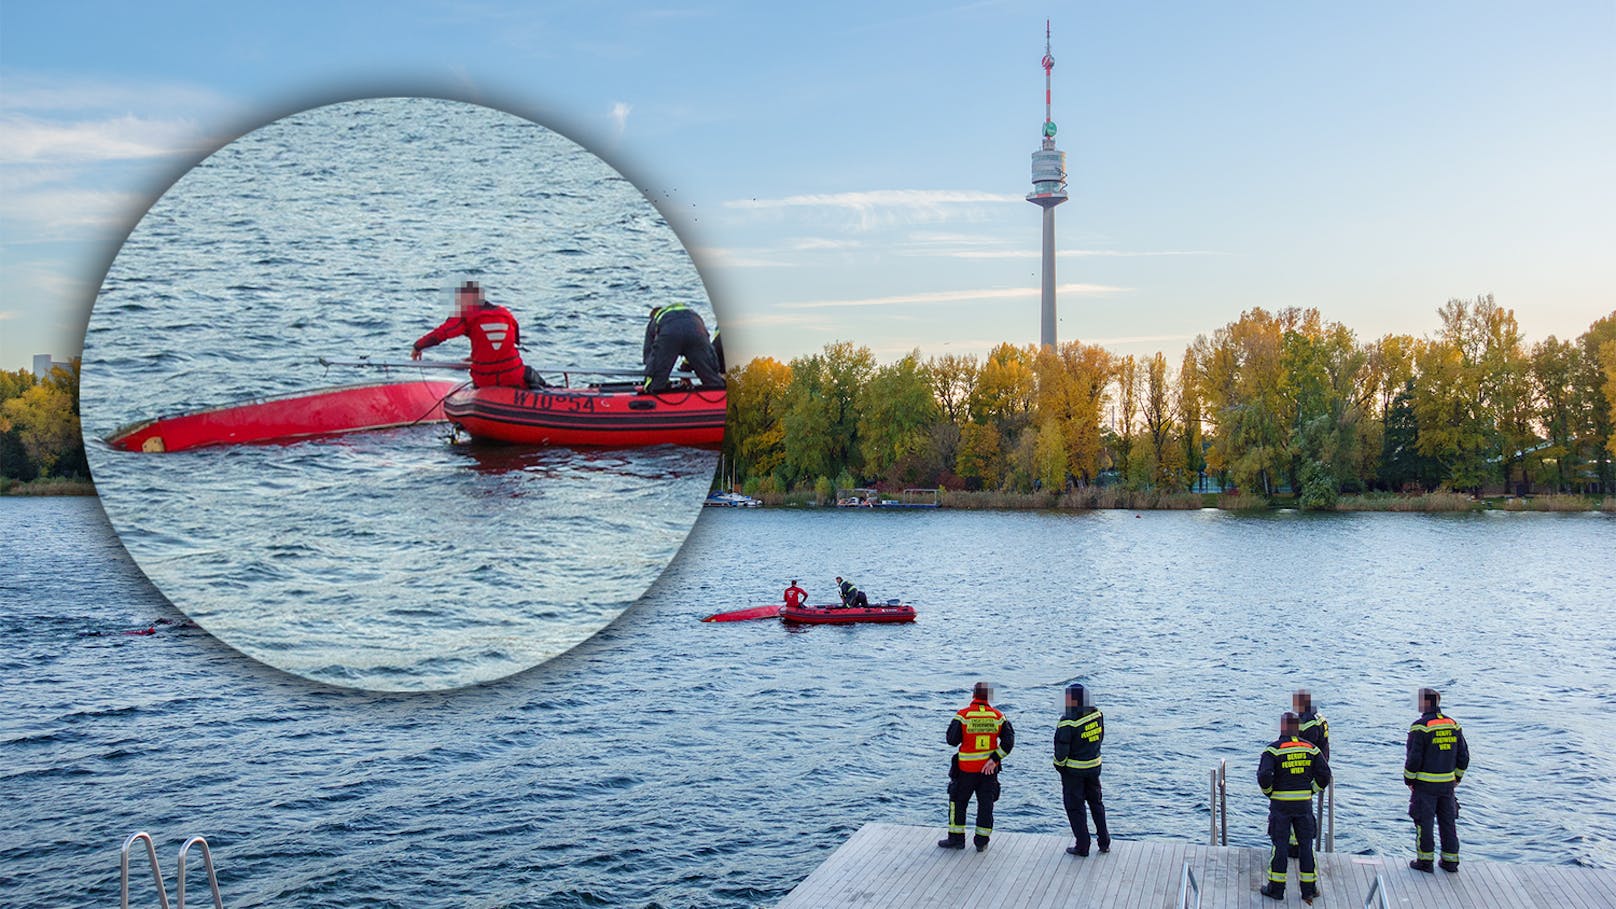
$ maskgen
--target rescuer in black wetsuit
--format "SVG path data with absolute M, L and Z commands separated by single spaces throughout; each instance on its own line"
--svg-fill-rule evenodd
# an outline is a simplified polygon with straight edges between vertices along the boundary
M 653 308 L 647 325 L 642 352 L 645 374 L 642 390 L 649 393 L 664 391 L 669 387 L 669 375 L 675 363 L 683 356 L 697 376 L 701 387 L 722 388 L 726 386 L 704 322 L 698 312 L 684 304 L 677 303 Z
M 997 709 L 990 705 L 992 690 L 984 681 L 974 684 L 971 704 L 955 713 L 946 731 L 945 741 L 958 749 L 951 759 L 948 791 L 950 802 L 947 836 L 938 842 L 939 848 L 964 849 L 965 819 L 971 798 L 977 798 L 977 815 L 973 842 L 978 853 L 987 849 L 992 832 L 993 806 L 1001 792 L 998 774 L 1003 760 L 1014 747 L 1014 731 L 1010 721 Z
M 1303 902 L 1311 903 L 1318 893 L 1313 841 L 1316 831 L 1311 798 L 1331 781 L 1329 767 L 1319 748 L 1300 737 L 1298 715 L 1288 711 L 1281 718 L 1281 737 L 1265 748 L 1259 764 L 1258 781 L 1262 792 L 1269 798 L 1268 835 L 1272 845 L 1266 885 L 1259 891 L 1269 899 L 1282 900 L 1287 879 L 1288 841 L 1293 832 L 1299 847 L 1299 880 Z
M 1292 694 L 1292 711 L 1299 715 L 1299 736 L 1319 748 L 1325 760 L 1328 761 L 1330 756 L 1329 741 L 1329 727 L 1327 719 L 1317 712 L 1313 704 L 1310 691 L 1303 689 L 1299 689 Z M 1299 848 L 1293 832 L 1289 845 L 1289 855 L 1296 858 L 1299 854 Z
M 1421 688 L 1418 698 L 1422 715 L 1411 725 L 1406 742 L 1404 780 L 1410 791 L 1409 814 L 1417 826 L 1417 854 L 1409 867 L 1424 872 L 1434 872 L 1432 861 L 1434 857 L 1433 824 L 1439 829 L 1441 846 L 1440 865 L 1447 872 L 1459 871 L 1459 841 L 1456 829 L 1458 806 L 1454 791 L 1469 765 L 1468 747 L 1460 724 L 1440 711 L 1440 693 L 1433 689 Z
M 1063 805 L 1076 842 L 1065 850 L 1069 854 L 1085 858 L 1090 852 L 1090 836 L 1086 814 L 1092 813 L 1100 853 L 1109 853 L 1110 839 L 1100 785 L 1101 759 L 1100 751 L 1104 735 L 1104 724 L 1102 712 L 1094 707 L 1083 685 L 1075 683 L 1066 688 L 1064 713 L 1057 723 L 1054 739 L 1054 764 L 1061 778 Z
M 868 608 L 868 600 L 866 594 L 851 583 L 838 576 L 835 580 L 839 589 L 842 608 Z

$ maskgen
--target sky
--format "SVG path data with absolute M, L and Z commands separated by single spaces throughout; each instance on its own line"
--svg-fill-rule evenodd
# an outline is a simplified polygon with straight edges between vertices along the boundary
M 1174 363 L 1186 344 L 1254 307 L 1311 306 L 1369 339 L 1388 333 L 1431 334 L 1444 301 L 1490 293 L 1515 313 L 1528 340 L 1575 336 L 1616 307 L 1616 4 L 1431 2 L 1176 4 L 981 2 L 959 4 L 529 3 L 452 0 L 254 4 L 0 2 L 0 368 L 26 368 L 34 353 L 75 356 L 101 279 L 124 237 L 163 190 L 209 152 L 262 124 L 315 105 L 375 95 L 429 95 L 491 105 L 535 120 L 589 147 L 644 189 L 687 244 L 709 288 L 732 362 L 765 355 L 787 360 L 843 339 L 870 346 L 883 362 L 909 352 L 982 354 L 997 343 L 1037 341 L 1041 211 L 1024 200 L 1044 117 L 1044 25 L 1052 20 L 1057 143 L 1067 154 L 1069 202 L 1056 210 L 1059 335 L 1138 355 L 1163 350 Z

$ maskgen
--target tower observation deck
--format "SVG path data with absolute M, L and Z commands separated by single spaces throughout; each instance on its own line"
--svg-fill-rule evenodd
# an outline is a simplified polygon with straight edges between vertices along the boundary
M 1033 190 L 1025 197 L 1042 208 L 1041 346 L 1054 348 L 1056 342 L 1054 208 L 1067 200 L 1065 153 L 1055 146 L 1056 125 L 1052 119 L 1051 88 L 1054 59 L 1051 52 L 1050 25 L 1046 19 L 1046 52 L 1041 61 L 1046 77 L 1046 116 L 1043 124 L 1040 148 L 1032 154 L 1031 171 Z

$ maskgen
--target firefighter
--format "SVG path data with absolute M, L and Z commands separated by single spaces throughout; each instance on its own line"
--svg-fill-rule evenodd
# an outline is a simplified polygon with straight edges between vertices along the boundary
M 718 368 L 717 359 L 704 322 L 695 310 L 681 302 L 652 308 L 646 329 L 642 353 L 645 375 L 642 391 L 649 393 L 661 392 L 669 388 L 669 375 L 675 363 L 683 356 L 696 374 L 702 387 L 724 388 L 725 382 Z
M 423 350 L 437 345 L 451 338 L 466 336 L 471 343 L 470 374 L 474 388 L 505 386 L 518 388 L 541 387 L 546 384 L 533 369 L 525 366 L 518 350 L 520 335 L 518 322 L 508 310 L 487 301 L 477 282 L 467 281 L 456 290 L 456 313 L 439 326 L 416 341 L 411 352 L 411 360 L 419 360 Z
M 1297 714 L 1287 710 L 1281 717 L 1281 737 L 1265 748 L 1259 764 L 1258 781 L 1261 790 L 1269 799 L 1268 833 L 1271 844 L 1268 881 L 1260 892 L 1269 899 L 1282 900 L 1287 879 L 1288 841 L 1293 832 L 1298 843 L 1300 891 L 1303 901 L 1310 904 L 1318 893 L 1313 841 L 1316 829 L 1312 808 L 1312 797 L 1331 781 L 1328 764 L 1319 748 L 1300 736 L 1300 721 Z
M 841 600 L 841 607 L 846 608 L 868 608 L 868 600 L 866 594 L 850 582 L 839 576 L 834 579 L 839 589 Z
M 1110 852 L 1110 839 L 1102 797 L 1100 780 L 1101 766 L 1101 745 L 1104 735 L 1104 724 L 1102 712 L 1093 706 L 1085 687 L 1077 682 L 1066 687 L 1065 712 L 1057 723 L 1054 741 L 1054 762 L 1061 779 L 1064 808 L 1075 839 L 1074 845 L 1065 849 L 1068 854 L 1086 858 L 1090 852 L 1090 836 L 1087 815 L 1092 813 L 1099 850 L 1102 854 Z
M 790 586 L 783 592 L 783 599 L 787 607 L 798 607 L 802 605 L 805 600 L 807 595 L 805 590 L 798 586 L 799 582 L 796 578 L 790 581 Z
M 1329 741 L 1329 727 L 1327 719 L 1318 713 L 1312 701 L 1311 694 L 1307 689 L 1297 689 L 1292 696 L 1292 709 L 1299 717 L 1299 736 L 1319 748 L 1324 759 L 1328 761 L 1330 756 Z M 1289 857 L 1299 856 L 1299 848 L 1293 832 L 1289 846 Z
M 990 705 L 992 690 L 985 681 L 974 684 L 970 705 L 956 712 L 948 727 L 945 738 L 947 744 L 958 747 L 950 762 L 948 794 L 950 802 L 947 837 L 938 841 L 939 848 L 964 849 L 965 819 L 972 795 L 977 799 L 976 827 L 973 839 L 977 853 L 987 850 L 992 832 L 993 805 L 1000 794 L 999 774 L 1003 760 L 1014 747 L 1014 731 L 1012 725 L 1002 712 Z
M 1404 780 L 1410 791 L 1409 814 L 1417 828 L 1416 858 L 1410 862 L 1410 868 L 1434 874 L 1433 820 L 1440 833 L 1440 866 L 1444 871 L 1456 873 L 1459 869 L 1459 842 L 1456 829 L 1458 806 L 1454 791 L 1469 765 L 1468 747 L 1460 723 L 1440 711 L 1440 693 L 1433 689 L 1421 688 L 1417 697 L 1422 714 L 1411 726 L 1406 741 Z

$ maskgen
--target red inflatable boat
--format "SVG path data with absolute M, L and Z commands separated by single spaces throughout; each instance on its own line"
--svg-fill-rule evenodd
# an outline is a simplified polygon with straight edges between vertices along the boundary
M 908 604 L 884 604 L 865 607 L 846 608 L 830 605 L 781 606 L 779 615 L 784 622 L 799 624 L 844 624 L 868 622 L 912 622 L 916 616 L 916 610 Z
M 724 389 L 678 389 L 656 394 L 640 394 L 630 382 L 574 388 L 517 389 L 508 387 L 462 388 L 445 399 L 443 409 L 447 419 L 475 438 L 522 444 L 585 447 L 632 447 L 665 444 L 714 447 L 722 443 L 725 421 L 726 397 Z
M 399 383 L 370 383 L 246 401 L 137 423 L 118 430 L 106 440 L 112 447 L 126 451 L 171 452 L 213 445 L 291 441 L 316 436 L 411 425 L 423 422 L 439 422 L 445 419 L 440 402 L 461 383 L 425 380 Z

